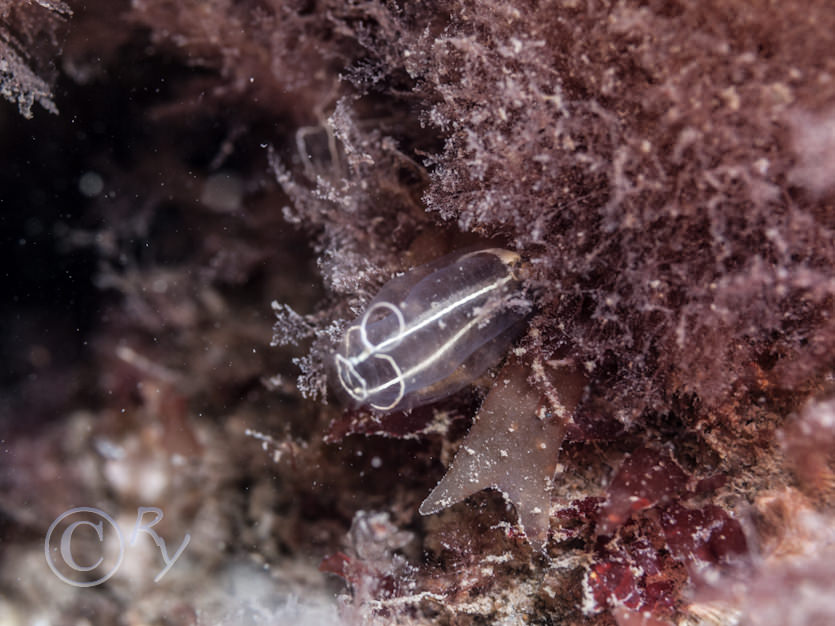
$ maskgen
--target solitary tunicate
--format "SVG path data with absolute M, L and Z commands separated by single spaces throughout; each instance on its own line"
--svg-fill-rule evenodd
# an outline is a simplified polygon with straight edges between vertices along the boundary
M 490 248 L 450 255 L 429 264 L 417 267 L 387 283 L 369 305 L 365 313 L 349 326 L 334 355 L 334 365 L 339 386 L 355 404 L 368 406 L 379 411 L 403 410 L 442 398 L 470 383 L 498 361 L 518 334 L 531 308 L 518 275 L 521 262 L 518 254 L 502 249 Z

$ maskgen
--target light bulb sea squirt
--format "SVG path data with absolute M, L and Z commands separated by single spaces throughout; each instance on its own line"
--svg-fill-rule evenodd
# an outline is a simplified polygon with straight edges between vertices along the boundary
M 521 260 L 518 254 L 498 247 L 448 255 L 431 263 L 414 268 L 386 283 L 361 316 L 348 327 L 334 355 L 333 365 L 339 387 L 355 405 L 367 406 L 382 412 L 407 409 L 443 398 L 470 383 L 499 361 L 522 328 L 522 323 L 531 311 L 531 302 L 526 298 L 519 275 Z

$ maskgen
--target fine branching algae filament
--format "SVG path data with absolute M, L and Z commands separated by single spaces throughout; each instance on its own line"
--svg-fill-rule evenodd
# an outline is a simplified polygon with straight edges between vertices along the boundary
M 339 386 L 356 405 L 364 405 L 383 412 L 406 409 L 442 398 L 467 385 L 498 361 L 519 333 L 533 305 L 525 296 L 519 274 L 521 259 L 516 253 L 498 248 L 490 248 L 451 255 L 414 269 L 388 282 L 372 301 L 363 315 L 350 325 L 334 356 L 334 365 Z

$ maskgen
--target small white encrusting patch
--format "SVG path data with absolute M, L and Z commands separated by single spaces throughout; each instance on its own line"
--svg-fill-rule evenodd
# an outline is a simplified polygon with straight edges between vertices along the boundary
M 796 184 L 804 187 L 816 195 L 823 195 L 835 189 L 835 131 L 835 108 L 815 115 L 805 111 L 795 111 L 789 117 L 792 145 L 798 161 L 789 174 L 790 180 Z

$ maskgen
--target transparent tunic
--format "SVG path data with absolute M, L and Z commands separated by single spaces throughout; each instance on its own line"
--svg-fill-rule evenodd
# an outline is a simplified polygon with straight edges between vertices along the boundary
M 443 398 L 470 383 L 498 362 L 521 330 L 532 306 L 526 297 L 518 273 L 522 259 L 515 253 L 497 247 L 448 255 L 433 262 L 413 269 L 389 281 L 371 302 L 365 312 L 349 326 L 334 355 L 333 366 L 340 389 L 357 405 L 364 405 L 383 412 L 407 409 Z

